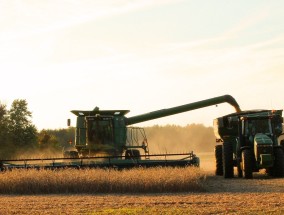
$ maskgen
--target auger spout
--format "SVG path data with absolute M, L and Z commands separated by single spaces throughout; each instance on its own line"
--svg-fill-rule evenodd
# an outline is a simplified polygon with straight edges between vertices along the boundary
M 125 121 L 126 125 L 130 125 L 142 122 L 159 118 L 168 116 L 185 112 L 193 110 L 223 103 L 228 103 L 234 107 L 236 112 L 240 112 L 241 110 L 239 105 L 235 99 L 230 95 L 224 95 L 222 96 L 216 97 L 196 102 L 183 105 L 170 108 L 164 109 L 159 110 L 143 114 L 127 118 L 125 118 Z

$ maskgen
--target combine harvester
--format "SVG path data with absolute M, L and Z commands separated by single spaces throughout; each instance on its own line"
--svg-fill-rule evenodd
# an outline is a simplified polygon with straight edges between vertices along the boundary
M 235 108 L 236 112 L 240 112 L 239 105 L 231 95 L 225 95 L 167 109 L 159 110 L 140 115 L 129 117 L 124 116 L 130 111 L 126 110 L 101 110 L 97 107 L 93 110 L 88 111 L 76 110 L 70 111 L 77 116 L 75 138 L 75 144 L 73 148 L 65 149 L 63 158 L 37 159 L 33 159 L 1 160 L 1 169 L 22 168 L 63 168 L 67 167 L 82 168 L 110 167 L 121 168 L 128 168 L 140 166 L 146 167 L 161 166 L 199 166 L 199 158 L 192 152 L 181 154 L 169 154 L 151 155 L 149 152 L 147 139 L 143 128 L 130 127 L 130 125 L 176 114 L 227 102 Z M 70 119 L 67 124 L 70 126 Z

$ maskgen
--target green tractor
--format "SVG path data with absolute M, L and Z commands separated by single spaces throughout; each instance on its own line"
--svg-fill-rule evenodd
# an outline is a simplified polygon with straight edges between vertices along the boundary
M 278 143 L 278 139 L 282 132 L 282 125 L 283 121 L 282 114 L 282 110 L 253 110 L 251 111 L 244 111 L 227 115 L 214 120 L 214 131 L 216 138 L 217 145 L 215 147 L 216 171 L 216 175 L 222 175 L 226 178 L 234 178 L 234 167 L 237 167 L 238 177 L 253 178 L 253 172 L 257 172 L 261 169 L 265 169 L 268 174 L 274 177 L 284 177 L 284 155 L 282 146 Z

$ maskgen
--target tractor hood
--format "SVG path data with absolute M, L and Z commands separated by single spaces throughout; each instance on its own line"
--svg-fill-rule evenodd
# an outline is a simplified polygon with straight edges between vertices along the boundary
M 257 133 L 254 138 L 254 144 L 255 146 L 260 145 L 272 145 L 273 143 L 272 139 L 266 135 L 261 133 Z

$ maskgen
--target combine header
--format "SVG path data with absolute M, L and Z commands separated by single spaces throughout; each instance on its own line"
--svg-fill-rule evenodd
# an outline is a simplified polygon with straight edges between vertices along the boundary
M 236 112 L 240 111 L 239 105 L 232 96 L 228 95 L 212 98 L 167 109 L 159 110 L 131 117 L 125 116 L 130 110 L 100 110 L 97 106 L 95 109 L 87 111 L 83 110 L 75 110 L 70 111 L 77 116 L 75 136 L 75 143 L 73 147 L 65 150 L 62 158 L 42 159 L 3 160 L 1 163 L 1 168 L 27 168 L 31 167 L 38 168 L 49 168 L 72 167 L 80 168 L 89 167 L 108 167 L 125 168 L 137 166 L 149 167 L 150 166 L 199 166 L 199 158 L 192 152 L 185 154 L 174 154 L 152 155 L 149 152 L 148 141 L 143 128 L 131 127 L 134 124 L 185 112 L 226 102 L 230 104 L 235 108 Z M 70 126 L 70 120 L 68 120 L 68 126 Z

